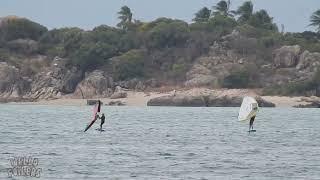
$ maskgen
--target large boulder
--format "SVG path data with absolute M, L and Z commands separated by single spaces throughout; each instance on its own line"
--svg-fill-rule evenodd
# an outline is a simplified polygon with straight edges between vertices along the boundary
M 218 79 L 215 77 L 211 75 L 196 74 L 190 79 L 188 80 L 183 84 L 187 87 L 197 87 L 206 86 L 217 87 L 219 86 Z
M 301 47 L 298 45 L 294 45 L 296 46 L 284 46 L 278 49 L 277 49 L 273 52 L 274 58 L 274 63 L 275 67 L 279 68 L 283 68 L 294 67 L 297 65 L 301 51 Z
M 259 96 L 255 97 L 255 98 L 259 105 L 259 107 L 273 107 L 277 106 L 273 103 L 266 100 Z
M 59 90 L 63 93 L 67 94 L 72 93 L 74 92 L 78 84 L 82 79 L 82 71 L 80 71 L 76 68 L 74 67 L 69 70 L 66 71 L 64 75 L 62 80 L 60 82 L 59 86 Z
M 146 85 L 142 82 L 144 81 L 137 79 L 139 78 L 135 78 L 128 80 L 124 81 L 120 81 L 115 83 L 116 86 L 119 86 L 127 89 L 131 89 L 139 91 L 143 91 L 146 87 Z
M 221 97 L 214 96 L 210 96 L 208 97 L 207 106 L 210 107 L 240 107 L 242 101 L 242 97 L 223 96 Z
M 21 75 L 19 71 L 20 70 L 15 67 L 10 65 L 5 62 L 0 62 L 0 96 L 4 98 L 16 98 L 24 96 L 30 89 L 30 81 L 29 79 L 25 77 L 21 77 Z
M 293 107 L 298 108 L 320 108 L 320 102 L 311 102 L 313 103 L 305 104 L 301 104 Z
M 111 101 L 107 104 L 110 106 L 122 106 L 126 105 L 124 102 L 120 101 Z
M 205 100 L 200 96 L 185 96 L 180 95 L 176 96 L 165 96 L 154 98 L 148 101 L 147 104 L 149 106 L 173 106 L 190 107 L 202 107 L 206 106 L 205 104 Z
M 205 66 L 207 61 L 211 61 L 203 57 L 201 58 L 199 58 L 190 70 L 186 75 L 187 81 L 183 84 L 187 87 L 192 87 L 211 86 L 217 86 L 217 78 L 213 76 L 211 70 L 207 68 L 209 67 L 207 66 Z
M 301 83 L 306 82 L 312 80 L 312 79 L 317 71 L 320 67 L 320 53 L 311 53 L 308 51 L 304 51 L 304 52 L 297 56 L 298 60 L 296 66 L 284 68 L 280 68 L 271 70 L 270 69 L 268 73 L 263 73 L 268 71 L 261 71 L 260 74 L 261 79 L 263 79 L 263 86 L 265 87 L 277 85 L 286 85 L 290 83 Z
M 299 62 L 296 67 L 299 70 L 305 70 L 311 72 L 315 72 L 320 65 L 320 53 L 310 53 L 309 51 L 305 51 L 300 55 Z
M 69 68 L 65 67 L 66 60 L 60 59 L 61 58 L 56 58 L 52 61 L 51 65 L 35 75 L 32 82 L 31 86 L 31 90 L 29 96 L 35 99 L 52 99 L 59 98 L 63 94 L 68 94 L 74 92 L 78 83 L 82 78 L 82 72 L 75 67 Z
M 206 56 L 200 57 L 196 59 L 193 65 L 186 75 L 186 80 L 184 84 L 187 87 L 200 87 L 205 86 L 215 88 L 219 88 L 220 86 L 219 82 L 221 82 L 224 78 L 228 76 L 232 70 L 236 70 L 241 69 L 242 65 L 238 64 L 238 60 L 237 59 L 232 52 L 226 52 L 226 54 L 222 54 L 215 56 Z
M 99 96 L 100 97 L 108 97 L 112 94 L 112 90 L 114 87 L 114 85 L 112 77 L 107 76 L 103 71 L 97 70 L 88 74 L 83 81 L 82 81 L 78 84 L 74 93 L 75 96 L 78 96 L 84 98 L 90 98 Z
M 318 97 L 313 96 L 311 97 L 304 98 L 300 99 L 304 102 L 303 104 L 299 104 L 299 105 L 293 107 L 300 108 L 320 108 L 320 98 Z

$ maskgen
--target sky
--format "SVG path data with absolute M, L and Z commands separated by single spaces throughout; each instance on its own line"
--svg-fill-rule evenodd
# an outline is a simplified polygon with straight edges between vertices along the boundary
M 118 23 L 117 13 L 122 6 L 126 5 L 130 7 L 133 13 L 133 18 L 145 21 L 150 21 L 160 17 L 166 17 L 183 20 L 191 22 L 196 12 L 204 6 L 211 7 L 216 4 L 219 0 L 0 0 L 0 16 L 14 15 L 27 18 L 46 26 L 50 29 L 65 27 L 78 27 L 89 30 L 99 25 L 104 24 L 114 26 Z M 284 24 L 286 32 L 302 32 L 306 30 L 315 30 L 308 26 L 310 17 L 313 12 L 320 8 L 320 0 L 252 0 L 255 10 L 266 9 L 278 25 Z M 236 9 L 240 5 L 247 0 L 231 0 L 232 4 L 232 9 Z

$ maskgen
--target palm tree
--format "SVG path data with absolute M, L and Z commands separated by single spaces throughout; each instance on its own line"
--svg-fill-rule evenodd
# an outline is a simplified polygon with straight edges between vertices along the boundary
M 218 2 L 216 6 L 213 6 L 213 13 L 211 13 L 215 16 L 218 15 L 229 16 L 233 16 L 230 11 L 230 0 L 224 1 L 226 0 L 222 0 Z
M 320 33 L 320 9 L 316 11 L 315 11 L 310 18 L 310 20 L 311 24 L 308 26 L 315 26 L 317 31 Z
M 211 10 L 206 7 L 204 7 L 195 14 L 195 19 L 194 17 L 193 21 L 198 22 L 207 22 L 210 17 L 211 13 Z
M 240 6 L 236 12 L 236 14 L 240 16 L 238 19 L 239 22 L 244 23 L 242 22 L 247 22 L 249 20 L 253 13 L 253 3 L 251 1 L 247 1 L 243 3 L 242 6 Z
M 128 25 L 132 22 L 132 14 L 131 10 L 128 6 L 125 6 L 121 7 L 121 9 L 118 13 L 119 17 L 117 17 L 121 20 L 117 25 L 117 26 L 123 29 L 127 29 Z
M 273 18 L 269 16 L 268 12 L 266 10 L 262 9 L 263 10 L 260 10 L 255 13 L 255 17 L 258 19 L 261 24 L 272 23 L 273 19 Z
M 251 26 L 262 28 L 264 29 L 278 31 L 278 28 L 276 24 L 274 23 L 273 22 L 273 18 L 269 16 L 268 12 L 265 10 L 263 9 L 253 13 L 248 22 Z

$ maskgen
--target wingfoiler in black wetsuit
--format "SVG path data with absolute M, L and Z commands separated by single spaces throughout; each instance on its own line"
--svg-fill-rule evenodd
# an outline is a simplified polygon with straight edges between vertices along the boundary
M 103 113 L 102 116 L 100 118 L 101 122 L 100 126 L 100 130 L 102 130 L 102 126 L 105 122 L 105 117 Z

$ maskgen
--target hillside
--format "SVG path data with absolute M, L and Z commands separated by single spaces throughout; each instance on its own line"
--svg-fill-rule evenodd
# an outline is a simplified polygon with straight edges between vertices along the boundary
M 123 7 L 119 13 L 120 22 L 117 27 L 102 25 L 88 31 L 77 28 L 65 28 L 49 30 L 45 27 L 27 19 L 13 16 L 0 18 L 0 98 L 10 100 L 25 100 L 54 99 L 67 95 L 80 98 L 103 97 L 109 97 L 114 91 L 116 86 L 141 91 L 159 88 L 165 86 L 173 86 L 182 88 L 203 87 L 215 89 L 224 88 L 244 88 L 261 89 L 264 95 L 291 95 L 320 96 L 320 34 L 315 32 L 285 33 L 274 24 L 273 19 L 265 10 L 253 11 L 242 9 L 249 5 L 245 3 L 233 15 L 227 11 L 204 8 L 197 12 L 193 23 L 189 24 L 180 20 L 165 18 L 159 18 L 151 22 L 143 22 L 132 19 L 132 14 L 128 13 L 128 7 Z

